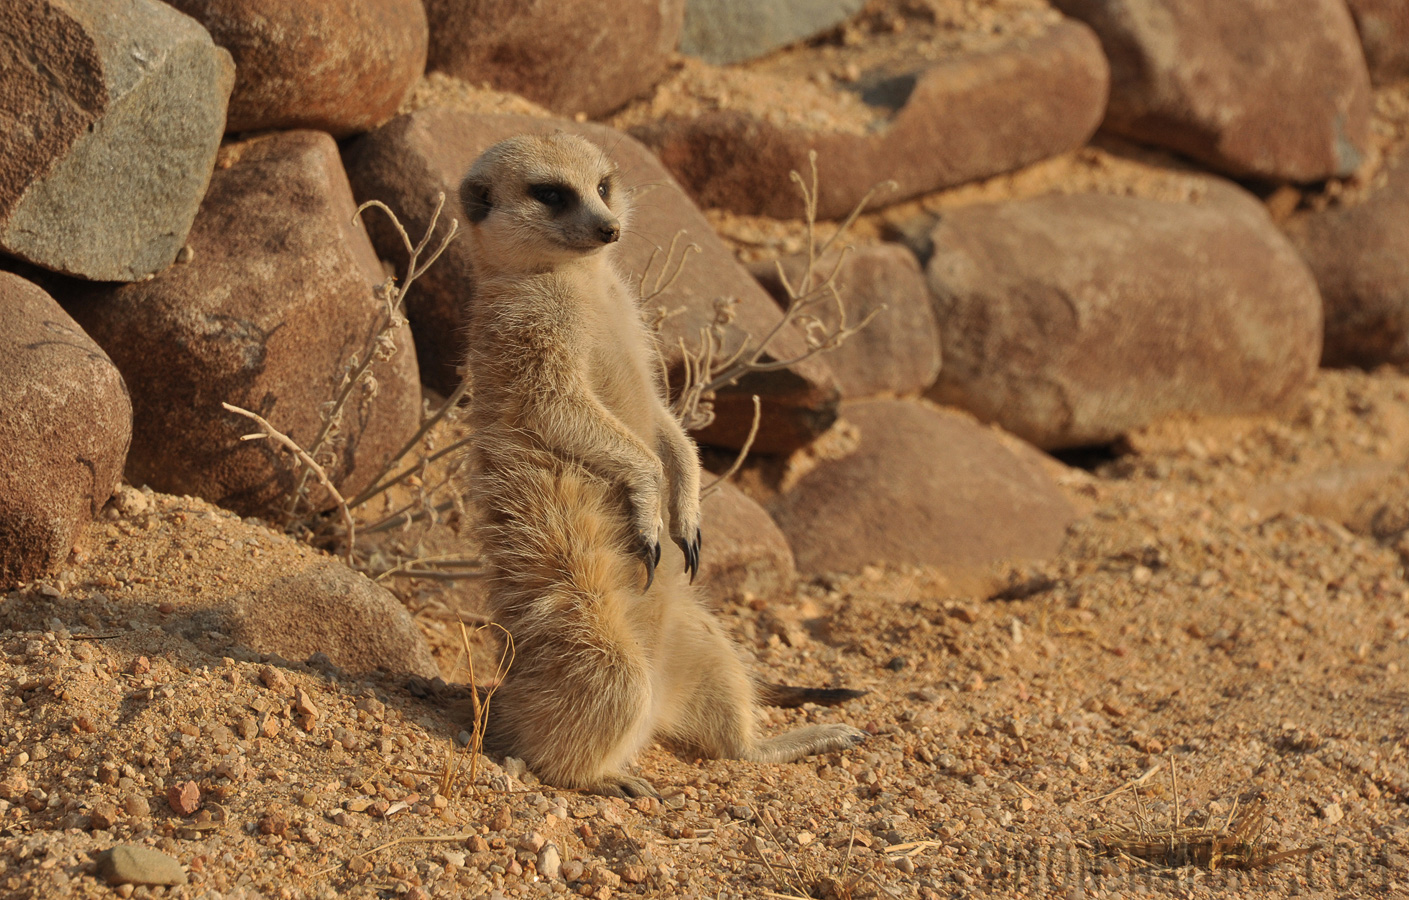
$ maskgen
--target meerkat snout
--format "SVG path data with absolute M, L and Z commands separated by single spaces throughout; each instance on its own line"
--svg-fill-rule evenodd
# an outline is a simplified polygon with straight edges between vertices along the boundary
M 620 236 L 620 223 L 613 219 L 600 225 L 598 230 L 602 243 L 607 244 L 616 242 Z

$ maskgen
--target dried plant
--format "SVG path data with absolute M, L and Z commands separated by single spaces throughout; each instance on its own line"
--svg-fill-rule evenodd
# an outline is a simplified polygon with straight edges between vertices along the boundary
M 1169 766 L 1170 783 L 1173 805 L 1168 824 L 1156 825 L 1145 812 L 1137 784 L 1133 786 L 1136 808 L 1135 825 L 1113 825 L 1095 829 L 1089 836 L 1090 846 L 1097 851 L 1139 863 L 1171 868 L 1194 866 L 1210 870 L 1261 868 L 1313 852 L 1317 845 L 1280 852 L 1265 836 L 1267 819 L 1264 799 L 1258 797 L 1246 806 L 1236 799 L 1221 825 L 1210 822 L 1199 827 L 1182 824 L 1176 769 L 1172 760 Z
M 819 245 L 816 233 L 818 190 L 816 151 L 809 153 L 810 180 L 793 170 L 789 175 L 802 195 L 806 236 L 806 253 L 803 271 L 796 281 L 790 279 L 779 260 L 776 267 L 788 300 L 781 317 L 759 341 L 747 335 L 741 341 L 730 332 L 737 313 L 738 299 L 727 297 L 716 299 L 712 322 L 700 328 L 697 343 L 692 350 L 683 339 L 679 340 L 684 375 L 672 408 L 688 430 L 697 431 L 713 424 L 716 393 L 751 373 L 785 369 L 837 347 L 871 321 L 884 307 L 872 311 L 859 323 L 849 326 L 846 305 L 837 288 L 837 279 L 850 247 L 843 247 L 823 273 L 821 263 L 878 193 L 895 188 L 893 182 L 885 182 L 869 190 L 828 239 Z M 643 301 L 652 299 L 677 278 L 692 245 L 686 247 L 675 262 L 678 235 L 666 252 L 654 292 L 645 293 L 646 275 L 642 276 Z M 779 335 L 795 327 L 804 338 L 805 350 L 789 358 L 776 358 L 769 350 Z M 755 397 L 755 417 L 749 440 L 739 457 L 740 464 L 758 428 L 759 407 Z M 658 309 L 654 322 L 658 328 L 672 313 Z M 829 309 L 832 325 L 825 322 L 820 313 Z

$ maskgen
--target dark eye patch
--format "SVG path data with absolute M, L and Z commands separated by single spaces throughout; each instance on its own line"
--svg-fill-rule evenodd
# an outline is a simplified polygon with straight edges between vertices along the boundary
M 529 184 L 528 193 L 534 200 L 555 211 L 564 211 L 579 201 L 578 194 L 570 187 L 562 183 L 549 183 Z

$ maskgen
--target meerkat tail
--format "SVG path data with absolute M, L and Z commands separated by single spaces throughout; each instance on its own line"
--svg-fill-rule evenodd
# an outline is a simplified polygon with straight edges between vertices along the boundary
M 811 688 L 761 682 L 756 685 L 758 701 L 765 705 L 781 708 L 796 708 L 808 703 L 824 706 L 834 707 L 866 695 L 869 691 L 837 688 Z

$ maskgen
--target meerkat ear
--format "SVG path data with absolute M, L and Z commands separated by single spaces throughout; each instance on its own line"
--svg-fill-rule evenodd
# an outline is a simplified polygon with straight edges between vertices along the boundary
M 467 179 L 462 185 L 460 190 L 462 203 L 468 220 L 472 223 L 480 223 L 488 216 L 492 208 L 491 192 L 490 185 L 486 182 Z

